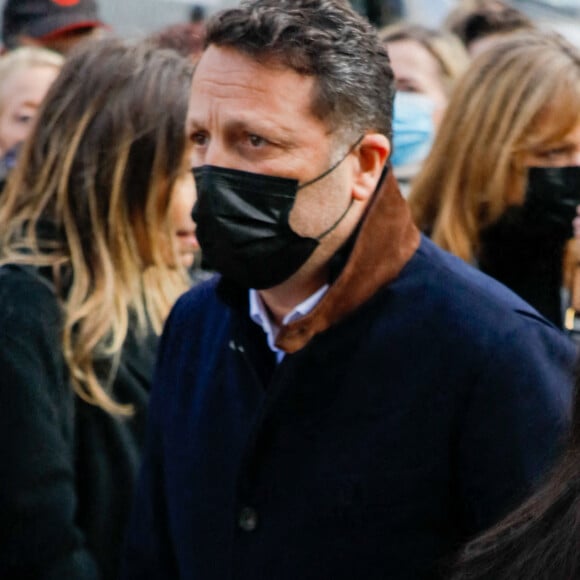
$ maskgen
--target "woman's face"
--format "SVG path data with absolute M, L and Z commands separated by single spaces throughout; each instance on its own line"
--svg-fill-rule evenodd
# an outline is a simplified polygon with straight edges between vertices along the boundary
M 19 143 L 25 140 L 31 128 L 33 120 L 42 101 L 59 72 L 56 67 L 48 66 L 35 66 L 13 72 L 2 84 L 0 91 L 0 157 L 4 155 Z
M 561 140 L 533 147 L 524 154 L 523 163 L 524 167 L 553 167 L 580 166 L 580 119 Z M 542 124 L 539 124 L 538 130 L 542 131 Z
M 181 264 L 187 268 L 193 267 L 195 255 L 199 250 L 199 245 L 195 233 L 195 224 L 191 218 L 191 214 L 196 198 L 196 193 L 194 177 L 191 171 L 187 170 L 180 177 L 177 181 L 172 192 L 168 212 L 169 229 L 176 252 Z
M 513 160 L 512 171 L 509 181 L 509 187 L 506 187 L 506 198 L 509 204 L 519 205 L 523 202 L 524 188 L 529 168 L 534 167 L 557 167 L 580 166 L 580 120 L 573 124 L 568 132 L 561 138 L 548 140 L 547 136 L 554 133 L 554 122 L 560 124 L 562 120 L 556 120 L 554 110 L 549 110 L 542 114 L 534 125 L 531 135 L 517 148 L 518 152 Z
M 420 43 L 410 39 L 392 41 L 386 44 L 395 78 L 396 90 L 422 94 L 428 97 L 433 101 L 436 110 L 443 111 L 447 104 L 448 100 L 445 88 L 440 65 L 436 58 Z

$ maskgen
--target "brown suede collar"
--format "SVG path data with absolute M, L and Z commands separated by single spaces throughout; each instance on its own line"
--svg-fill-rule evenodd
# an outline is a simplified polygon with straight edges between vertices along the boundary
M 390 169 L 384 182 L 372 200 L 363 220 L 351 253 L 342 271 L 323 298 L 309 314 L 281 328 L 275 345 L 289 354 L 301 349 L 317 334 L 324 331 L 353 311 L 370 298 L 377 290 L 396 278 L 405 265 L 411 258 L 420 245 L 420 235 L 412 220 L 409 208 L 399 191 L 395 177 Z

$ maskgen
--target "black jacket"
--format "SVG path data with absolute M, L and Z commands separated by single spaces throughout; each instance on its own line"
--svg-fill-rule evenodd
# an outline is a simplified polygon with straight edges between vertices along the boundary
M 61 350 L 61 313 L 51 282 L 32 268 L 6 267 L 0 269 L 0 468 L 0 579 L 27 578 L 38 580 L 81 580 L 97 578 L 113 580 L 117 577 L 119 555 L 143 439 L 145 415 L 157 340 L 153 334 L 138 342 L 133 334 L 127 339 L 113 390 L 116 400 L 134 405 L 136 412 L 131 419 L 117 419 L 73 396 Z
M 559 327 L 563 324 L 561 296 L 563 273 L 563 258 L 566 241 L 571 237 L 572 232 L 562 228 L 539 223 L 526 214 L 524 208 L 518 206 L 510 208 L 495 222 L 481 232 L 481 245 L 478 258 L 478 265 L 482 271 L 503 283 L 534 307 L 545 317 Z

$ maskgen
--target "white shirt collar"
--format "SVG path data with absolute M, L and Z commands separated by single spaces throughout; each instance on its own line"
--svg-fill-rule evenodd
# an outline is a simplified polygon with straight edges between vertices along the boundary
M 249 296 L 250 318 L 263 329 L 266 334 L 268 346 L 276 355 L 278 363 L 284 358 L 285 352 L 277 348 L 275 344 L 280 328 L 272 321 L 264 303 L 257 290 L 249 289 Z M 329 289 L 329 285 L 326 284 L 298 305 L 289 313 L 283 318 L 282 324 L 286 325 L 304 316 L 312 311 Z

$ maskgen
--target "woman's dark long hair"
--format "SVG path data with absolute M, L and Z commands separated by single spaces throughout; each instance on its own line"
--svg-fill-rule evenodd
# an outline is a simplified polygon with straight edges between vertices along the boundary
M 570 580 L 580 578 L 580 398 L 577 393 L 580 386 L 580 365 L 576 367 L 576 393 L 573 414 L 573 422 L 566 451 L 546 482 L 532 497 L 493 528 L 469 543 L 460 554 L 452 580 Z

